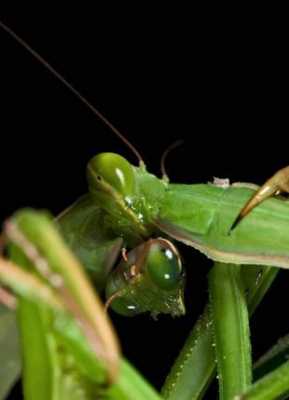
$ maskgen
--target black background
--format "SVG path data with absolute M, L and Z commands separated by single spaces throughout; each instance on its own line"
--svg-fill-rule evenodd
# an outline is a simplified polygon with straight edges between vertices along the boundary
M 177 139 L 184 139 L 184 145 L 170 154 L 167 165 L 171 181 L 187 183 L 208 182 L 215 176 L 238 181 L 261 183 L 278 169 L 289 163 L 287 139 L 288 129 L 288 91 L 286 54 L 282 42 L 283 32 L 281 23 L 277 30 L 260 17 L 257 28 L 253 20 L 239 21 L 233 15 L 230 21 L 215 20 L 213 15 L 173 11 L 169 16 L 166 9 L 159 13 L 154 10 L 131 10 L 126 21 L 117 9 L 106 12 L 87 9 L 60 14 L 58 10 L 18 10 L 17 16 L 2 15 L 2 19 L 43 56 L 96 106 L 138 148 L 150 171 L 160 174 L 160 157 L 167 146 Z M 135 158 L 124 145 L 67 90 L 22 48 L 0 29 L 0 126 L 1 148 L 0 154 L 1 188 L 0 208 L 2 221 L 17 209 L 26 206 L 50 209 L 55 215 L 86 191 L 85 166 L 90 157 L 99 152 L 110 151 L 121 153 L 133 162 Z M 125 354 L 158 388 L 195 320 L 202 310 L 207 298 L 206 276 L 212 263 L 191 249 L 187 250 L 182 245 L 181 250 L 185 255 L 188 273 L 188 288 L 186 294 L 188 317 L 173 320 L 162 315 L 156 323 L 148 316 L 141 316 L 131 319 L 112 317 L 120 336 Z M 288 302 L 288 273 L 282 272 L 252 320 L 253 353 L 256 358 L 280 337 L 289 331 L 289 321 L 284 311 Z

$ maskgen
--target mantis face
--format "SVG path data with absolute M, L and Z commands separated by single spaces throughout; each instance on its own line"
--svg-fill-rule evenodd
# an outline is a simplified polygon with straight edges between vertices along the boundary
M 168 313 L 174 316 L 184 315 L 185 309 L 183 295 L 184 283 L 185 279 L 184 272 L 177 249 L 167 239 L 160 238 L 149 240 L 129 252 L 110 276 L 106 288 L 106 295 L 108 300 L 108 304 L 118 313 L 126 316 L 132 316 L 144 312 L 151 312 L 152 316 L 156 316 L 160 313 Z
M 106 287 L 107 304 L 120 314 L 128 316 L 132 316 L 144 312 L 151 312 L 153 316 L 162 313 L 168 313 L 174 315 L 182 315 L 185 311 L 183 300 L 184 275 L 178 252 L 171 242 L 166 239 L 156 237 L 160 233 L 153 223 L 154 216 L 159 211 L 155 206 L 160 204 L 166 188 L 165 183 L 147 172 L 144 167 L 134 167 L 125 159 L 117 154 L 109 153 L 102 153 L 92 158 L 87 167 L 87 176 L 91 195 L 108 216 L 110 227 L 124 239 L 124 245 L 131 250 L 127 253 L 114 271 L 110 274 Z

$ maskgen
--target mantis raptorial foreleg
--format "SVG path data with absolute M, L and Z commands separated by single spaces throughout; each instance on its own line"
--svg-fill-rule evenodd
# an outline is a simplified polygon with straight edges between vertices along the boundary
M 12 310 L 16 308 L 16 301 L 17 303 L 15 296 L 14 296 L 8 291 L 3 288 L 0 287 L 0 304 L 2 304 L 6 306 L 7 308 Z
M 29 210 L 25 210 L 16 214 L 6 225 L 5 231 L 9 246 L 8 249 L 13 262 L 1 258 L 0 267 L 0 282 L 17 295 L 17 311 L 21 337 L 21 343 L 24 366 L 23 370 L 24 394 L 26 399 L 76 399 L 90 400 L 104 392 L 108 399 L 119 400 L 147 399 L 156 400 L 160 397 L 126 362 L 120 359 L 117 340 L 101 304 L 86 277 L 83 269 L 63 241 L 51 218 L 45 213 L 40 213 Z M 37 379 L 34 378 L 37 370 Z
M 281 193 L 289 193 L 289 166 L 286 167 L 279 170 L 260 187 L 245 204 L 238 215 L 233 224 L 231 230 L 235 228 L 242 219 L 247 215 L 259 204 L 268 198 Z
M 83 269 L 73 255 L 68 249 L 55 229 L 51 220 L 44 214 L 39 214 L 32 211 L 25 211 L 19 213 L 10 221 L 6 225 L 6 234 L 9 240 L 17 246 L 22 252 L 34 265 L 38 274 L 54 289 L 67 309 L 82 326 L 85 333 L 92 345 L 96 350 L 100 347 L 110 349 L 109 353 L 105 352 L 108 357 L 107 362 L 111 365 L 115 366 L 116 356 L 118 349 L 117 341 L 108 321 L 106 316 L 103 312 L 101 305 L 84 273 Z

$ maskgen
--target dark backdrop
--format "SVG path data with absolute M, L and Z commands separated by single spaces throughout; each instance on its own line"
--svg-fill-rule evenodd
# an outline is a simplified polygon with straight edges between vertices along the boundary
M 225 26 L 194 15 L 192 20 L 176 13 L 172 19 L 166 15 L 135 13 L 128 23 L 118 16 L 117 12 L 102 13 L 87 9 L 62 16 L 57 12 L 34 10 L 33 14 L 28 11 L 18 10 L 17 16 L 2 16 L 3 20 L 38 51 L 122 131 L 140 151 L 150 171 L 159 174 L 160 158 L 165 148 L 177 139 L 185 139 L 185 144 L 169 156 L 167 170 L 172 181 L 188 183 L 207 182 L 215 176 L 229 178 L 233 181 L 246 181 L 260 183 L 289 161 L 287 140 L 288 124 L 288 111 L 286 67 L 281 43 L 282 29 L 272 37 L 270 26 L 255 28 L 233 21 Z M 85 166 L 90 157 L 99 152 L 108 151 L 119 152 L 134 162 L 134 157 L 121 142 L 70 93 L 22 48 L 0 29 L 0 70 L 1 199 L 1 222 L 16 209 L 26 206 L 50 209 L 55 215 L 86 191 Z M 124 353 L 158 388 L 207 299 L 207 287 L 206 276 L 211 263 L 195 251 L 182 248 L 187 261 L 188 281 L 187 297 L 188 317 L 174 320 L 163 316 L 156 323 L 148 315 L 129 319 L 112 316 L 122 341 Z M 288 273 L 282 272 L 252 320 L 252 337 L 255 358 L 261 354 L 282 335 L 289 331 L 289 321 L 281 311 L 288 302 Z

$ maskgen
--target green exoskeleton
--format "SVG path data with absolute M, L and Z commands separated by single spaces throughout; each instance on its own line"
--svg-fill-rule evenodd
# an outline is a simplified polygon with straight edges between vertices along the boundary
M 17 307 L 24 364 L 24 392 L 27 399 L 39 398 L 41 387 L 46 387 L 46 400 L 67 398 L 84 399 L 105 396 L 110 399 L 159 399 L 158 395 L 120 358 L 118 344 L 113 330 L 82 268 L 87 271 L 95 288 L 106 296 L 106 306 L 125 316 L 131 316 L 148 311 L 154 316 L 165 312 L 177 317 L 185 313 L 183 293 L 186 275 L 176 243 L 181 242 L 202 252 L 216 263 L 209 276 L 210 304 L 194 330 L 163 390 L 165 399 L 200 399 L 214 373 L 216 355 L 220 381 L 220 399 L 229 399 L 244 392 L 253 400 L 256 387 L 252 385 L 252 366 L 250 348 L 248 319 L 275 277 L 274 267 L 289 268 L 288 226 L 289 218 L 289 203 L 277 197 L 268 198 L 288 190 L 288 168 L 281 170 L 260 188 L 246 184 L 233 184 L 220 180 L 207 184 L 182 185 L 170 183 L 165 175 L 162 180 L 148 172 L 142 160 L 137 167 L 118 154 L 102 153 L 92 158 L 87 165 L 88 192 L 53 221 L 47 215 L 31 211 L 17 213 L 6 225 L 5 234 L 12 263 L 1 259 L 0 279 L 6 288 L 0 290 L 1 302 Z M 3 28 L 34 55 L 119 136 L 132 147 L 107 120 L 45 62 L 8 28 L 0 23 Z M 31 335 L 34 327 L 38 329 L 33 348 L 29 349 Z M 194 370 L 194 379 L 190 379 L 188 365 Z M 34 379 L 33 372 L 38 368 L 40 380 Z M 234 332 L 229 342 L 224 332 Z M 40 352 L 47 356 L 45 360 L 36 356 Z M 12 298 L 7 288 L 16 294 L 18 298 Z M 213 354 L 211 343 L 214 339 L 216 350 Z M 200 362 L 200 354 L 206 354 L 205 361 Z M 239 376 L 234 375 L 237 367 L 241 371 Z M 286 381 L 281 390 L 288 389 Z M 261 383 L 263 391 L 267 381 Z M 246 264 L 255 266 L 246 269 Z
M 89 186 L 89 193 L 60 216 L 58 220 L 69 243 L 95 278 L 96 284 L 100 286 L 105 284 L 108 297 L 114 296 L 110 306 L 127 315 L 149 310 L 154 313 L 169 312 L 175 315 L 182 314 L 184 310 L 182 294 L 184 274 L 177 249 L 170 240 L 180 241 L 201 251 L 215 261 L 240 264 L 268 265 L 289 268 L 289 255 L 284 234 L 287 224 L 289 206 L 286 202 L 272 198 L 257 207 L 239 226 L 231 230 L 233 223 L 242 207 L 256 190 L 241 184 L 226 185 L 214 184 L 184 185 L 168 183 L 147 172 L 144 166 L 134 167 L 119 155 L 106 153 L 95 156 L 88 164 L 87 171 Z M 119 266 L 110 274 L 113 262 L 122 247 L 129 250 Z M 151 304 L 141 305 L 143 289 L 151 300 Z M 102 226 L 101 236 L 102 244 L 98 239 L 99 235 L 98 225 Z M 273 221 L 278 221 L 278 229 L 274 229 Z M 94 248 L 93 243 L 99 243 Z M 96 258 L 102 262 L 96 263 Z
M 87 172 L 89 193 L 57 218 L 63 233 L 71 247 L 91 274 L 99 291 L 105 288 L 107 298 L 112 308 L 124 315 L 134 315 L 141 312 L 148 311 L 155 315 L 161 312 L 179 316 L 184 313 L 183 293 L 184 281 L 184 272 L 177 249 L 168 239 L 161 237 L 162 233 L 155 224 L 159 214 L 159 208 L 167 190 L 167 184 L 146 171 L 144 166 L 135 167 L 118 154 L 104 153 L 96 156 L 88 163 Z M 122 248 L 122 259 L 117 267 L 113 269 L 114 262 L 120 254 Z
M 1 27 L 23 46 L 59 79 L 131 148 L 140 161 L 140 166 L 133 166 L 121 156 L 110 153 L 99 154 L 88 163 L 87 172 L 89 193 L 61 214 L 58 218 L 63 234 L 70 245 L 93 276 L 94 282 L 99 290 L 105 289 L 108 281 L 107 295 L 112 307 L 124 300 L 124 307 L 117 307 L 129 315 L 138 311 L 167 312 L 176 315 L 184 313 L 182 293 L 184 274 L 178 252 L 171 240 L 181 241 L 199 250 L 215 261 L 240 264 L 268 265 L 288 268 L 288 253 L 284 239 L 284 232 L 288 207 L 287 203 L 276 199 L 271 199 L 258 207 L 251 214 L 240 226 L 234 227 L 238 214 L 256 189 L 244 184 L 227 185 L 222 183 L 193 185 L 170 184 L 166 178 L 159 179 L 147 171 L 139 154 L 127 140 L 78 92 L 46 62 L 9 28 L 1 22 Z M 128 289 L 131 285 L 140 289 L 148 284 L 165 295 L 160 303 L 168 303 L 160 310 L 161 304 L 147 304 L 144 308 L 134 304 L 138 294 L 134 290 L 129 293 L 130 299 L 127 304 L 124 298 L 128 295 Z M 122 248 L 124 250 L 121 270 L 127 270 L 116 285 L 120 273 L 109 274 Z M 265 191 L 267 196 L 284 189 L 282 185 L 276 189 L 276 183 L 283 181 L 278 174 L 277 179 L 270 180 L 269 187 L 274 186 L 273 191 Z M 155 260 L 161 261 L 162 268 L 156 266 Z M 273 232 L 273 220 L 278 228 Z M 130 254 L 126 261 L 125 255 L 128 250 Z M 274 236 L 274 247 L 272 242 Z

